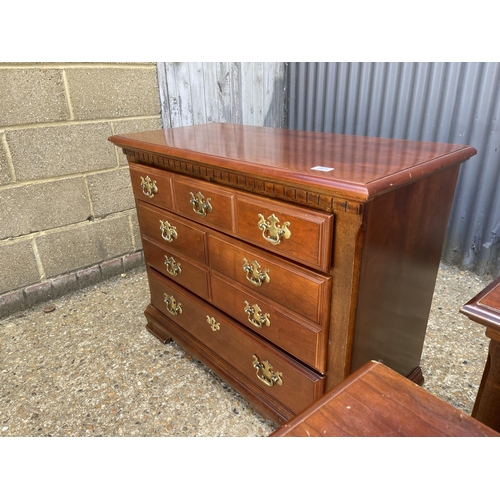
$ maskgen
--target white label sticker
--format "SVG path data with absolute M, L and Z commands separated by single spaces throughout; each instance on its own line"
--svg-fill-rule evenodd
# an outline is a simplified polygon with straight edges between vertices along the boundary
M 312 167 L 311 170 L 315 170 L 319 171 L 328 172 L 334 170 L 334 168 L 327 167 L 321 166 L 314 166 L 316 167 Z

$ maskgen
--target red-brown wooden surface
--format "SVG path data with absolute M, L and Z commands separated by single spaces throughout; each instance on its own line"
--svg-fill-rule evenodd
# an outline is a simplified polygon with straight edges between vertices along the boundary
M 500 437 L 497 432 L 434 396 L 382 364 L 375 362 L 370 362 L 361 368 L 307 409 L 274 432 L 271 436 L 278 437 L 423 437 L 451 436 Z
M 113 136 L 110 141 L 121 147 L 130 147 L 195 162 L 229 168 L 235 172 L 250 173 L 266 178 L 283 179 L 300 184 L 321 188 L 322 192 L 341 193 L 346 198 L 362 201 L 431 173 L 442 166 L 463 162 L 476 153 L 475 149 L 469 146 L 369 137 L 290 130 L 223 123 L 207 124 Z M 312 170 L 316 167 L 326 167 L 330 171 Z

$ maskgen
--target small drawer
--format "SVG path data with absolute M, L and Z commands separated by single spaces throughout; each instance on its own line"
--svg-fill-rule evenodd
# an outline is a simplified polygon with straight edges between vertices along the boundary
M 236 237 L 265 249 L 296 261 L 300 264 L 309 266 L 326 272 L 330 271 L 333 230 L 333 215 L 305 208 L 298 208 L 288 204 L 279 202 L 272 202 L 260 197 L 247 195 L 238 195 L 236 205 Z
M 137 210 L 140 228 L 143 238 L 147 238 L 152 239 L 162 244 L 165 248 L 169 248 L 178 254 L 181 254 L 204 264 L 207 263 L 205 235 L 205 231 L 201 227 L 197 227 L 189 221 L 164 210 L 161 210 L 138 201 L 137 204 Z
M 209 257 L 211 268 L 228 277 L 247 288 L 253 293 L 257 293 L 271 299 L 303 316 L 303 317 L 320 325 L 324 325 L 328 323 L 329 310 L 328 306 L 331 293 L 331 278 L 298 266 L 265 251 L 260 251 L 256 248 L 219 234 L 209 233 L 208 238 Z
M 133 190 L 135 198 L 155 205 L 159 207 L 171 210 L 173 209 L 172 182 L 172 174 L 161 170 L 140 166 L 130 162 L 130 173 Z
M 327 327 L 321 327 L 313 323 L 308 322 L 296 314 L 261 296 L 253 294 L 221 275 L 212 270 L 211 277 L 212 303 L 255 333 L 267 339 L 291 355 L 299 359 L 323 374 L 326 367 L 326 337 L 325 332 Z
M 176 212 L 201 224 L 227 232 L 234 233 L 234 198 L 235 196 L 233 192 L 216 186 L 210 183 L 175 176 L 173 182 Z
M 143 239 L 143 248 L 145 259 L 148 265 L 154 268 L 170 279 L 180 284 L 206 300 L 210 300 L 209 287 L 209 273 L 208 268 L 202 266 L 174 252 L 147 239 Z
M 295 414 L 301 411 L 320 397 L 324 389 L 324 378 L 309 370 L 270 345 L 246 331 L 219 311 L 211 307 L 151 270 L 150 281 L 152 305 L 167 317 L 187 331 L 233 367 L 242 375 L 241 380 L 249 387 L 256 386 L 288 408 Z

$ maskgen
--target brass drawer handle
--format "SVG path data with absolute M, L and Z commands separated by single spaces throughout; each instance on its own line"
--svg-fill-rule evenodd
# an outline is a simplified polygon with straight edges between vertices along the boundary
M 156 180 L 152 181 L 149 176 L 146 176 L 146 178 L 141 177 L 140 176 L 141 181 L 141 185 L 144 196 L 145 195 L 151 198 L 153 198 L 156 193 L 158 193 L 158 189 L 156 185 Z
M 255 260 L 250 264 L 245 257 L 243 259 L 244 263 L 243 265 L 243 269 L 246 273 L 246 279 L 256 286 L 260 286 L 264 283 L 270 283 L 269 269 L 260 270 L 261 268 L 260 264 Z
M 284 222 L 281 228 L 279 225 L 279 219 L 273 214 L 267 218 L 268 220 L 267 222 L 262 214 L 258 214 L 260 220 L 258 223 L 258 228 L 262 230 L 262 235 L 264 239 L 274 245 L 277 245 L 281 243 L 281 237 L 289 240 L 291 233 L 288 227 L 291 224 L 288 222 Z M 268 231 L 269 236 L 265 235 Z
M 161 234 L 162 238 L 168 242 L 171 242 L 178 237 L 177 231 L 175 226 L 169 225 L 171 224 L 167 221 L 163 222 L 165 221 L 160 220 L 160 226 Z
M 175 316 L 182 314 L 182 306 L 180 302 L 179 304 L 173 295 L 168 296 L 165 292 L 164 294 L 164 303 L 165 301 L 167 311 L 171 314 Z
M 217 323 L 214 317 L 211 317 L 207 315 L 207 322 L 210 326 L 210 327 L 214 332 L 220 330 L 220 323 Z
M 268 386 L 272 387 L 275 384 L 282 386 L 283 384 L 282 378 L 282 373 L 280 372 L 273 373 L 273 368 L 271 364 L 268 360 L 260 361 L 256 355 L 253 355 L 253 361 L 252 365 L 256 370 L 256 374 L 258 379 Z
M 249 322 L 258 328 L 262 328 L 262 326 L 270 326 L 270 318 L 269 320 L 270 315 L 269 313 L 261 314 L 261 310 L 257 304 L 254 304 L 252 307 L 245 299 L 245 305 L 244 312 L 247 313 Z
M 212 207 L 210 203 L 211 198 L 207 198 L 206 202 L 203 195 L 199 191 L 195 196 L 191 191 L 190 193 L 191 198 L 190 201 L 193 207 L 193 211 L 199 216 L 204 217 L 207 215 L 207 212 L 212 212 Z
M 181 265 L 175 262 L 174 258 L 170 256 L 170 258 L 165 255 L 165 261 L 164 263 L 166 267 L 167 272 L 172 276 L 176 276 L 182 272 Z

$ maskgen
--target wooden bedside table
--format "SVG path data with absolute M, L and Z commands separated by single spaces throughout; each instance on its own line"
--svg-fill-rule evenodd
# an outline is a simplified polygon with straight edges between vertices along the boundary
M 479 324 L 486 326 L 486 336 L 490 339 L 490 343 L 487 361 L 472 413 L 473 417 L 500 432 L 500 276 L 461 308 L 460 312 Z
M 434 396 L 422 388 L 382 364 L 372 361 L 361 368 L 307 409 L 274 432 L 270 437 L 415 437 L 450 436 L 500 437 L 497 432 Z

